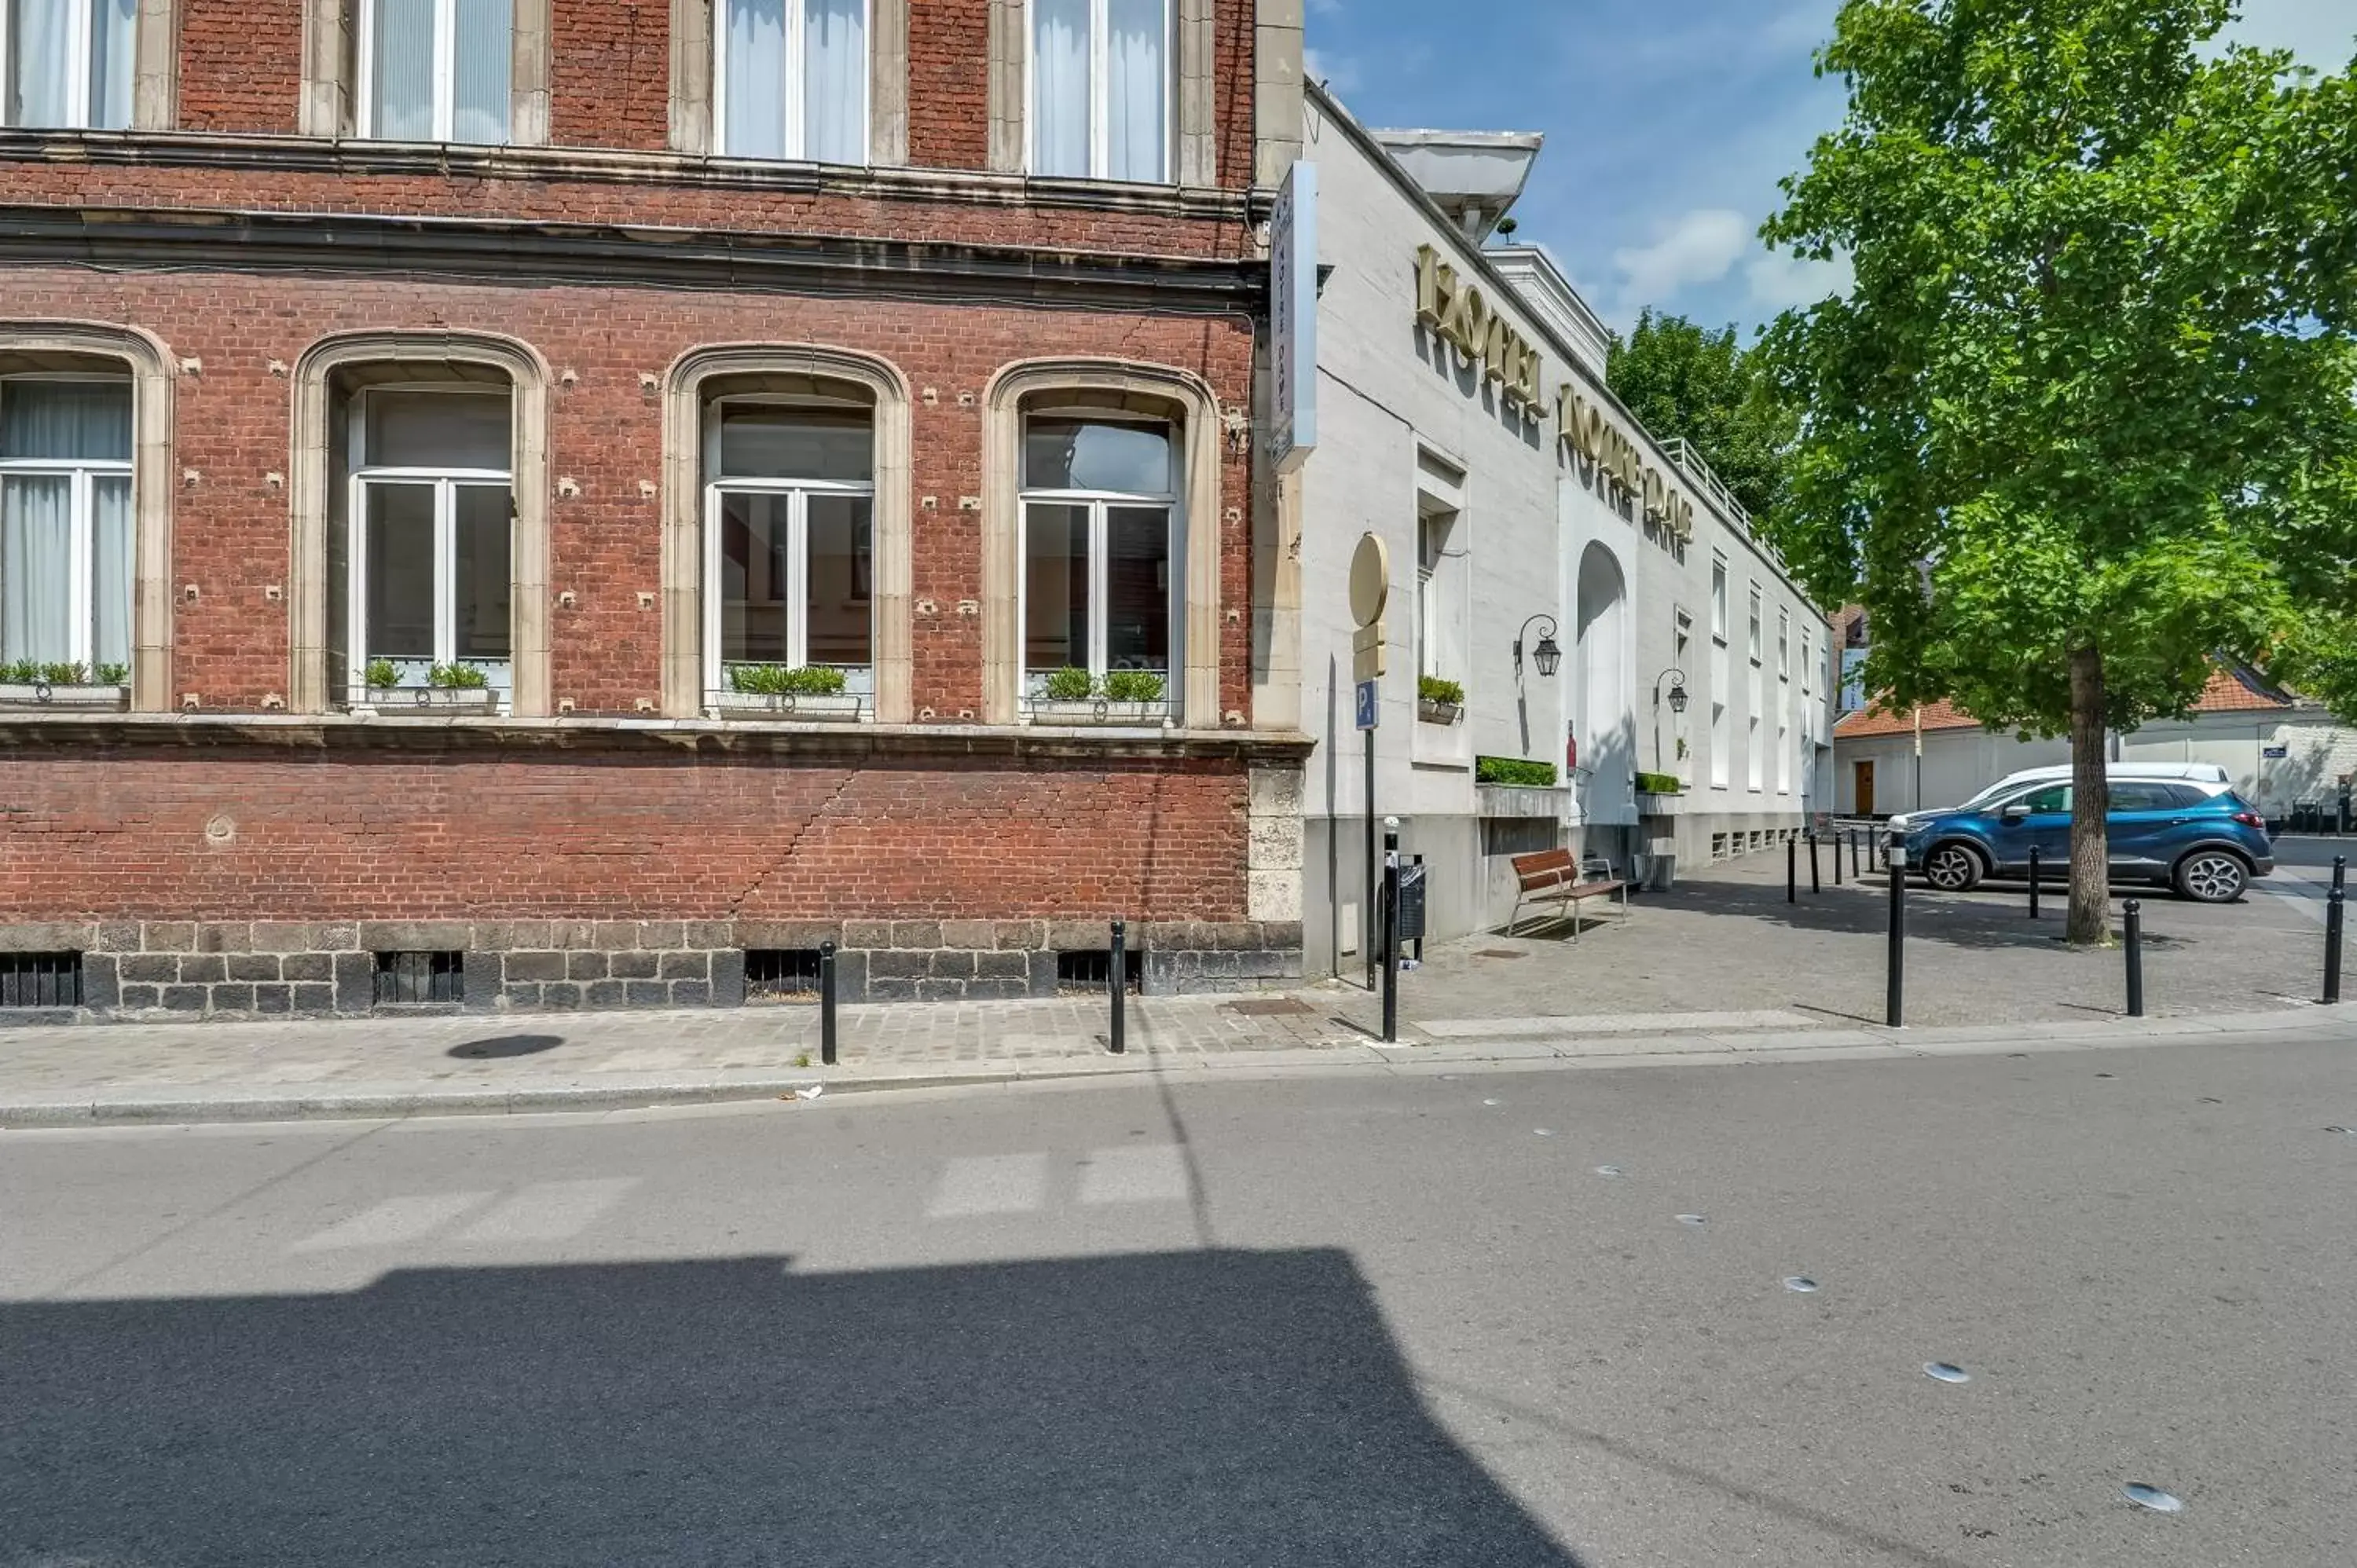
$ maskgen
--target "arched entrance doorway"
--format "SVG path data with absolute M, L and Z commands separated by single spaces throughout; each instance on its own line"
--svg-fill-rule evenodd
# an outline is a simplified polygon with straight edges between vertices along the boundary
M 1574 721 L 1579 746 L 1579 787 L 1584 817 L 1591 823 L 1623 823 L 1635 821 L 1632 771 L 1634 762 L 1628 643 L 1628 609 L 1625 576 L 1610 550 L 1593 542 L 1582 553 L 1577 582 L 1577 681 Z

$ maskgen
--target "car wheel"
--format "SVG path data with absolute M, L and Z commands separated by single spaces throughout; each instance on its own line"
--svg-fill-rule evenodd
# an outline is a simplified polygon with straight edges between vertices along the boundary
M 2250 878 L 2249 867 L 2239 856 L 2222 850 L 2202 850 L 2189 855 L 2177 865 L 2173 880 L 2178 891 L 2185 897 L 2205 903 L 2227 903 L 2241 897 Z
M 1956 893 L 1970 891 L 1979 884 L 1984 875 L 1984 867 L 1978 854 L 1960 843 L 1949 843 L 1933 849 L 1925 861 L 1924 875 L 1930 886 L 1940 891 Z

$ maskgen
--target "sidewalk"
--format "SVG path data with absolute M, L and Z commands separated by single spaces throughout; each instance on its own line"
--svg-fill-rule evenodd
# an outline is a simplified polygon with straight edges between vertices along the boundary
M 1883 1028 L 1887 890 L 1876 882 L 1786 900 L 1781 853 L 1721 866 L 1590 928 L 1575 946 L 1559 928 L 1436 945 L 1421 967 L 1400 976 L 1400 1044 L 1379 1044 L 1380 1001 L 1359 985 L 1333 980 L 1288 993 L 1131 999 L 1125 1056 L 1107 1052 L 1108 1005 L 1102 995 L 1008 1003 L 897 1004 L 842 1008 L 839 1066 L 820 1068 L 816 1009 L 803 1004 L 692 1011 L 0 1029 L 0 1127 L 594 1109 L 933 1085 L 973 1085 L 1112 1074 L 1413 1069 L 1427 1063 L 1607 1066 L 1652 1061 L 1752 1061 L 2152 1043 L 2171 1038 L 2344 1031 L 2357 1040 L 2357 1011 L 2313 1007 L 2322 942 L 2308 885 L 2288 881 L 2241 906 L 2207 908 L 2157 897 L 2146 902 L 2147 1018 L 2122 1018 L 2122 955 L 2062 946 L 2059 901 L 2032 925 L 2018 888 L 1949 899 L 1910 890 L 1906 1031 Z

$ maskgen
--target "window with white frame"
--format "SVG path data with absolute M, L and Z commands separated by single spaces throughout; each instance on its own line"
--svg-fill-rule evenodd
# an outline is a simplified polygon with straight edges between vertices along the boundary
M 126 129 L 132 122 L 137 0 L 0 0 L 0 124 L 32 127 Z
M 1671 724 L 1674 736 L 1673 754 L 1669 768 L 1684 783 L 1692 784 L 1693 772 L 1687 715 L 1680 707 L 1673 707 Z M 1694 618 L 1682 607 L 1674 611 L 1673 667 L 1682 678 L 1692 679 L 1686 672 L 1693 650 Z
M 706 404 L 705 414 L 705 684 L 709 692 L 783 689 L 779 683 L 745 676 L 751 670 L 830 670 L 841 672 L 840 693 L 871 703 L 874 691 L 874 422 L 872 410 L 726 396 Z M 813 694 L 828 694 L 821 684 L 805 683 Z
M 1164 184 L 1171 178 L 1172 5 L 1169 0 L 1029 0 L 1029 169 L 1035 174 Z
M 722 0 L 715 31 L 714 113 L 717 153 L 730 156 L 860 165 L 868 161 L 869 134 L 868 0 Z
M 1762 595 L 1759 585 L 1753 584 L 1749 596 L 1747 745 L 1747 785 L 1754 792 L 1762 791 L 1765 779 L 1762 721 L 1764 710 L 1764 683 L 1762 663 Z
M 1731 679 L 1728 640 L 1727 569 L 1725 558 L 1715 556 L 1712 564 L 1710 618 L 1712 643 L 1710 671 L 1710 781 L 1713 788 L 1727 789 L 1730 777 L 1727 697 Z
M 349 699 L 356 703 L 390 702 L 386 688 L 484 687 L 505 707 L 512 688 L 512 501 L 511 396 L 505 392 L 396 386 L 369 387 L 350 398 L 346 437 L 350 468 L 344 638 Z
M 1169 424 L 1080 415 L 1031 415 L 1024 423 L 1021 483 L 1023 693 L 1027 701 L 1072 696 L 1073 676 L 1052 682 L 1060 671 L 1085 671 L 1096 695 L 1119 695 L 1106 682 L 1115 672 L 1144 672 L 1157 679 L 1118 682 L 1135 700 L 1171 702 L 1175 612 L 1173 524 L 1179 500 L 1178 434 Z M 1141 694 L 1158 686 L 1159 697 Z
M 1791 736 L 1792 693 L 1791 658 L 1791 622 L 1789 611 L 1780 607 L 1778 620 L 1777 772 L 1777 791 L 1788 795 L 1792 790 L 1792 757 Z
M 133 394 L 130 381 L 117 377 L 14 377 L 0 379 L 0 666 L 35 665 L 34 680 L 121 684 L 128 680 L 133 596 Z
M 511 64 L 514 48 L 514 0 L 359 0 L 360 124 L 363 136 L 397 141 L 500 145 L 509 141 L 511 106 Z

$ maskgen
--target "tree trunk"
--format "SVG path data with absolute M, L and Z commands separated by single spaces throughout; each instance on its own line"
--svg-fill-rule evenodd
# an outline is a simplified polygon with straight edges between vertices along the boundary
M 2071 696 L 2070 736 L 2073 773 L 2071 826 L 2071 870 L 2067 938 L 2073 945 L 2108 945 L 2108 797 L 2105 708 L 2102 656 L 2099 649 L 2091 645 L 2072 651 L 2070 663 Z

